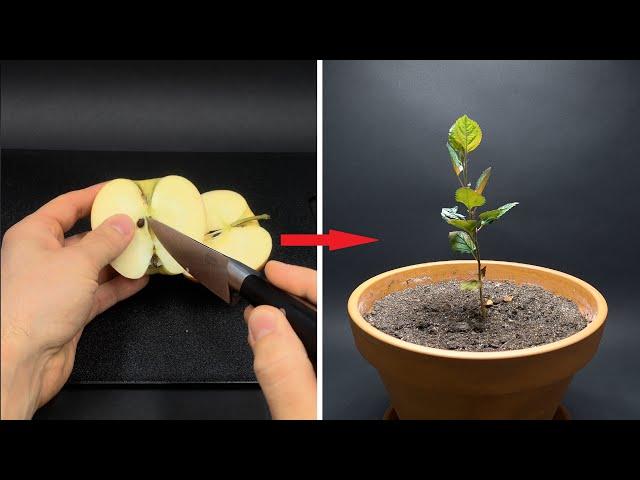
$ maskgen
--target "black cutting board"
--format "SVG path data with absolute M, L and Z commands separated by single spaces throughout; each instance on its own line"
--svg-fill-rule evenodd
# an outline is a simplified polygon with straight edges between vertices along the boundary
M 85 152 L 2 150 L 1 157 L 2 232 L 52 198 L 64 192 L 114 178 L 146 179 L 175 174 L 189 178 L 201 192 L 217 189 L 231 189 L 243 194 L 254 212 L 271 214 L 272 219 L 263 223 L 271 234 L 274 246 L 271 258 L 312 268 L 316 266 L 316 248 L 284 248 L 279 246 L 279 234 L 289 232 L 315 232 L 316 153 L 175 153 L 153 152 Z M 246 342 L 246 326 L 241 318 L 245 302 L 229 307 L 203 287 L 178 276 L 155 275 L 143 291 L 102 314 L 87 326 L 80 340 L 70 383 L 212 383 L 255 382 L 251 352 Z M 69 234 L 87 230 L 91 227 L 87 219 L 80 222 Z

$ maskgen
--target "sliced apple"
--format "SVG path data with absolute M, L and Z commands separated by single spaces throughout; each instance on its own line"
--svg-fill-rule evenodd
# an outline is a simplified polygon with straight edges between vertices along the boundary
M 201 195 L 191 181 L 179 176 L 171 175 L 167 177 L 136 181 L 122 178 L 110 181 L 99 192 L 94 202 L 91 214 L 91 224 L 94 229 L 110 216 L 120 213 L 128 215 L 137 226 L 132 242 L 119 257 L 112 262 L 114 269 L 124 276 L 130 278 L 139 278 L 146 274 L 162 273 L 172 275 L 182 273 L 190 277 L 171 256 L 149 228 L 147 218 L 152 217 L 201 242 L 255 269 L 261 269 L 268 259 L 272 248 L 272 240 L 268 232 L 260 226 L 258 220 L 269 218 L 268 215 L 254 215 L 243 196 L 230 190 L 216 190 Z
M 268 215 L 255 216 L 242 195 L 229 190 L 216 190 L 201 194 L 207 217 L 207 234 L 204 238 L 204 243 L 212 248 L 257 270 L 261 269 L 269 258 L 272 248 L 272 240 L 270 234 L 259 225 L 258 219 L 268 219 Z
M 126 214 L 135 222 L 148 215 L 148 206 L 147 201 L 137 184 L 131 180 L 125 179 L 117 179 L 109 182 L 101 188 L 93 204 L 91 215 L 91 223 L 92 229 L 102 224 L 104 220 L 116 214 Z M 146 273 L 154 252 L 154 243 L 151 237 L 146 220 L 142 228 L 137 227 L 132 241 L 120 256 L 111 263 L 112 267 L 122 275 L 128 278 L 140 278 Z
M 158 181 L 153 191 L 150 206 L 149 215 L 159 221 L 200 242 L 206 229 L 206 214 L 200 194 L 196 187 L 188 180 L 179 176 L 167 176 Z M 176 274 L 183 273 L 184 269 L 171 256 L 151 231 L 156 253 L 161 267 L 169 274 Z
M 207 227 L 205 210 L 201 197 L 196 187 L 188 180 L 179 176 L 172 175 L 163 178 L 138 181 L 119 179 L 108 182 L 97 195 L 92 208 L 91 217 L 91 228 L 99 226 L 106 218 L 119 213 L 127 214 L 137 226 L 133 240 L 121 255 L 111 263 L 113 268 L 127 278 L 139 278 L 146 274 L 160 273 L 167 274 L 177 274 L 185 272 L 181 266 L 173 259 L 148 227 L 147 217 L 152 217 L 201 242 Z

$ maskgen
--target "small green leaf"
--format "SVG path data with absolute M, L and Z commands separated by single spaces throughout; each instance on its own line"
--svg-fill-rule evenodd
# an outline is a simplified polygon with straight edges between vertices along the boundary
M 478 123 L 470 118 L 466 114 L 459 118 L 458 118 L 449 131 L 449 143 L 458 150 L 468 153 L 478 147 L 482 139 L 482 132 Z
M 454 172 L 458 177 L 463 170 L 464 169 L 462 163 L 460 159 L 457 151 L 448 143 L 447 144 L 447 148 L 449 152 Z
M 477 193 L 482 194 L 489 180 L 491 173 L 491 167 L 490 167 L 486 169 L 485 169 L 480 176 L 477 182 L 475 190 Z
M 472 254 L 473 255 L 476 249 L 475 244 L 469 234 L 465 232 L 459 231 L 449 232 L 449 241 L 452 251 L 456 252 Z
M 475 234 L 476 229 L 481 223 L 477 220 L 455 219 L 451 220 L 447 220 L 447 223 L 466 232 L 470 234 Z
M 481 226 L 487 225 L 497 220 L 512 208 L 518 204 L 518 202 L 512 202 L 514 203 L 509 203 L 502 206 L 497 209 L 489 211 L 483 212 L 480 215 Z
M 464 204 L 469 210 L 476 207 L 481 206 L 485 204 L 485 197 L 478 193 L 474 190 L 468 187 L 461 187 L 456 190 L 455 196 L 455 200 L 460 203 Z
M 464 215 L 457 213 L 458 209 L 458 206 L 450 208 L 442 208 L 441 213 L 441 217 L 449 224 L 467 232 L 470 234 L 475 234 L 476 228 L 480 226 L 480 222 L 477 220 L 469 220 L 465 219 Z
M 460 289 L 463 290 L 476 290 L 479 288 L 479 284 L 478 280 L 471 280 L 469 281 L 462 281 L 460 285 Z
M 447 208 L 442 208 L 441 213 L 441 217 L 446 221 L 458 219 L 465 219 L 464 215 L 457 213 L 458 207 L 459 206 L 453 206 L 455 207 Z

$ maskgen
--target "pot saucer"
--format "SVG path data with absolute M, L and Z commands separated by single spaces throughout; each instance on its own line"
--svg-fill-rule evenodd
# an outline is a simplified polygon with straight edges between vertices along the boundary
M 552 420 L 572 420 L 569 411 L 561 404 L 556 411 Z M 390 406 L 384 413 L 383 420 L 399 420 L 396 412 L 394 408 Z

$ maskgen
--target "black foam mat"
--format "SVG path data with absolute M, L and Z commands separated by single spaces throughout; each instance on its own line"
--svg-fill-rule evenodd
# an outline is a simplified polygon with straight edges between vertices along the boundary
M 112 178 L 146 179 L 175 173 L 190 179 L 201 192 L 216 189 L 231 189 L 243 194 L 254 212 L 271 214 L 272 219 L 263 224 L 273 237 L 272 259 L 316 268 L 316 248 L 279 247 L 280 233 L 315 232 L 316 153 L 183 153 L 137 152 L 83 152 L 3 150 L 0 157 L 1 169 L 2 232 L 56 195 Z M 203 287 L 178 276 L 155 275 L 143 291 L 102 314 L 87 326 L 80 340 L 70 383 L 214 383 L 255 382 L 251 353 L 246 341 L 246 326 L 241 318 L 245 302 L 229 307 Z M 89 230 L 89 221 L 85 218 L 69 234 Z

